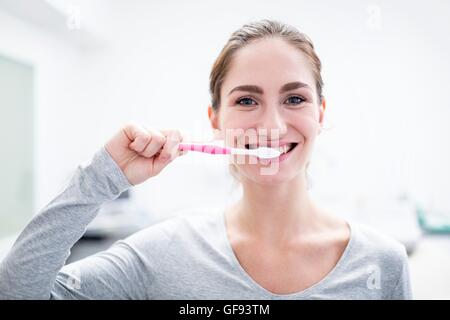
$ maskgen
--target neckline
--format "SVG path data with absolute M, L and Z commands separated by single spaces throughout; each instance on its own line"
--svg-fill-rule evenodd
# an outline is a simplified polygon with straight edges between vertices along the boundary
M 222 234 L 228 254 L 232 258 L 233 265 L 246 281 L 248 283 L 254 288 L 267 296 L 277 298 L 288 298 L 304 296 L 308 296 L 314 291 L 328 283 L 343 265 L 355 241 L 355 234 L 356 234 L 354 225 L 349 220 L 345 220 L 350 231 L 350 235 L 349 240 L 343 252 L 334 267 L 321 279 L 312 285 L 300 291 L 286 294 L 277 294 L 265 288 L 250 276 L 240 263 L 232 247 L 228 236 L 226 224 L 226 210 L 224 209 L 220 211 L 221 224 L 220 222 Z

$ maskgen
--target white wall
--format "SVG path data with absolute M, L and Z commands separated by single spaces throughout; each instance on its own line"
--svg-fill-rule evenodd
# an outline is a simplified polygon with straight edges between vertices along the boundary
M 37 67 L 38 151 L 36 169 L 36 209 L 40 208 L 51 199 L 79 162 L 87 159 L 124 121 L 133 120 L 150 126 L 178 128 L 199 137 L 204 137 L 209 131 L 206 110 L 208 103 L 208 75 L 213 62 L 231 32 L 246 22 L 262 18 L 273 18 L 293 24 L 305 31 L 314 41 L 324 65 L 325 93 L 328 99 L 328 122 L 333 128 L 320 136 L 312 172 L 315 196 L 329 201 L 344 202 L 343 207 L 353 208 L 360 199 L 378 200 L 373 196 L 392 196 L 408 191 L 414 198 L 428 200 L 434 196 L 444 207 L 450 179 L 449 127 L 445 125 L 449 119 L 450 97 L 446 94 L 450 81 L 449 65 L 450 47 L 448 39 L 450 2 L 436 0 L 421 4 L 408 1 L 278 1 L 274 2 L 240 1 L 213 2 L 209 1 L 53 1 L 62 11 L 72 4 L 79 6 L 82 18 L 81 27 L 88 26 L 103 43 L 97 48 L 86 49 L 51 31 L 20 20 L 0 10 L 0 52 L 35 63 Z M 189 155 L 154 179 L 135 189 L 136 199 L 156 215 L 164 215 L 176 209 L 198 204 L 209 206 L 227 202 L 231 181 L 223 164 L 208 157 Z M 376 19 L 379 9 L 380 20 Z
M 35 166 L 36 184 L 35 207 L 39 208 L 50 195 L 55 193 L 56 184 L 60 183 L 68 168 L 76 163 L 71 155 L 79 152 L 74 150 L 71 152 L 67 145 L 75 141 L 75 135 L 66 131 L 66 124 L 77 119 L 78 110 L 82 107 L 79 94 L 80 82 L 80 56 L 76 48 L 69 44 L 36 26 L 27 23 L 11 15 L 4 11 L 0 10 L 0 52 L 4 55 L 16 60 L 25 62 L 32 65 L 35 71 L 35 102 L 36 114 L 35 124 L 36 162 Z M 62 152 L 67 152 L 66 158 Z

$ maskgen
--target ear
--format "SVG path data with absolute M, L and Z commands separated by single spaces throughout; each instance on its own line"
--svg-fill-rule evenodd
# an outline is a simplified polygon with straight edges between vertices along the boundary
M 219 121 L 219 116 L 218 112 L 214 111 L 214 110 L 210 104 L 208 107 L 208 117 L 210 121 L 211 125 L 211 126 L 213 129 L 213 135 L 214 139 L 216 139 L 220 140 L 224 139 L 223 134 L 223 133 L 220 128 Z
M 324 122 L 324 118 L 326 106 L 326 101 L 325 97 L 322 97 L 320 106 L 319 107 L 319 122 L 320 126 L 318 132 L 318 134 L 320 134 L 322 130 Z
M 208 117 L 210 121 L 211 125 L 212 128 L 218 130 L 219 130 L 218 121 L 218 116 L 214 110 L 213 109 L 211 105 L 209 105 L 208 108 Z

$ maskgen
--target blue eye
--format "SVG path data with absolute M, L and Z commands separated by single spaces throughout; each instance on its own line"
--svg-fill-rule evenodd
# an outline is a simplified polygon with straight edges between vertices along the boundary
M 243 97 L 245 98 L 241 98 L 236 101 L 236 103 L 240 105 L 247 106 L 256 105 L 256 103 L 253 99 L 248 97 Z
M 297 96 L 293 96 L 289 97 L 286 101 L 289 101 L 288 104 L 295 105 L 296 105 L 300 104 L 306 100 L 301 97 Z

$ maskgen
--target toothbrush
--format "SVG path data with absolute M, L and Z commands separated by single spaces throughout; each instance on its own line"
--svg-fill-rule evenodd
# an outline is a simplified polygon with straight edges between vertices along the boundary
M 212 154 L 218 154 L 225 155 L 223 154 L 246 155 L 251 155 L 256 156 L 261 159 L 269 159 L 278 157 L 281 155 L 281 151 L 271 148 L 265 147 L 261 147 L 254 149 L 246 149 L 240 148 L 224 147 L 211 144 L 197 143 L 179 143 L 179 150 L 184 151 L 194 151 Z

